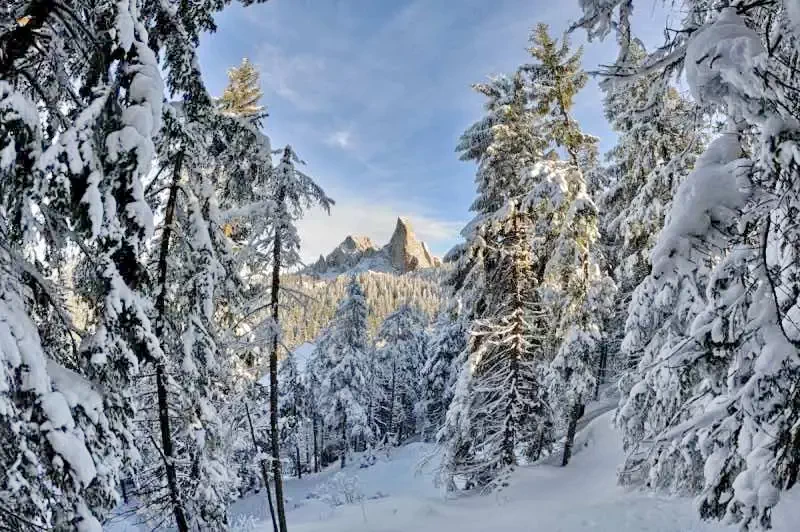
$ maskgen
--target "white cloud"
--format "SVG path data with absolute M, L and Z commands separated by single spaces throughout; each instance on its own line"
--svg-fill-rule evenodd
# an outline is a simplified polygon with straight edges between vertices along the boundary
M 340 130 L 334 132 L 326 139 L 326 143 L 340 148 L 345 150 L 349 149 L 352 145 L 351 132 L 347 130 Z
M 459 232 L 465 223 L 458 221 L 444 220 L 397 205 L 391 205 L 387 203 L 377 203 L 364 198 L 353 198 L 338 202 L 329 215 L 319 208 L 309 211 L 299 223 L 298 228 L 301 239 L 301 255 L 306 264 L 315 261 L 321 254 L 326 255 L 348 235 L 367 236 L 378 246 L 383 246 L 388 242 L 394 230 L 399 215 L 409 220 L 417 237 L 428 244 L 435 254 L 442 255 L 459 239 Z

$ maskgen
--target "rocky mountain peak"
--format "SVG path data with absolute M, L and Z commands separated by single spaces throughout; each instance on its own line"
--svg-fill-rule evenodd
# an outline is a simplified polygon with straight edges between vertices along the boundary
M 399 217 L 393 234 L 387 247 L 391 265 L 399 272 L 404 273 L 421 268 L 433 267 L 438 265 L 438 260 L 432 256 L 425 244 L 417 239 L 414 233 L 410 223 L 407 219 Z
M 322 256 L 306 271 L 319 275 L 336 275 L 355 270 L 360 271 L 366 270 L 392 272 L 403 274 L 418 269 L 439 266 L 442 262 L 432 255 L 427 246 L 416 237 L 408 219 L 401 217 L 397 219 L 393 234 L 388 244 L 380 248 L 373 243 L 369 237 L 348 235 L 328 256 Z

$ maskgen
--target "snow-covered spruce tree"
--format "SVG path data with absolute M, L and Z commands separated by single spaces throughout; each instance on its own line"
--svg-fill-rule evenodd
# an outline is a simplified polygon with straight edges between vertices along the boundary
M 117 503 L 116 487 L 122 465 L 137 456 L 131 430 L 132 407 L 130 387 L 141 360 L 158 360 L 161 354 L 149 322 L 144 270 L 139 260 L 152 229 L 152 216 L 144 200 L 141 180 L 148 172 L 153 151 L 153 136 L 159 128 L 163 87 L 154 51 L 148 47 L 146 25 L 137 2 L 104 4 L 101 17 L 93 3 L 17 2 L 4 6 L 0 26 L 0 120 L 2 235 L 4 270 L 9 273 L 5 295 L 14 312 L 12 336 L 20 339 L 26 325 L 50 330 L 52 326 L 30 312 L 47 299 L 47 314 L 68 328 L 71 321 L 55 290 L 49 290 L 47 279 L 67 246 L 77 248 L 90 264 L 96 286 L 88 330 L 67 364 L 62 345 L 44 353 L 39 342 L 48 335 L 25 334 L 27 346 L 17 354 L 4 352 L 4 369 L 18 366 L 20 354 L 30 355 L 28 371 L 37 371 L 36 379 L 26 379 L 26 372 L 4 373 L 4 387 L 18 417 L 48 428 L 37 433 L 20 430 L 20 454 L 3 455 L 4 480 L 0 491 L 6 516 L 16 529 L 50 527 L 60 530 L 100 530 L 99 520 Z M 74 390 L 85 389 L 92 404 L 80 404 Z M 66 330 L 60 338 L 71 344 L 76 338 Z M 25 292 L 44 298 L 33 306 Z M 20 281 L 30 286 L 30 292 L 20 289 Z
M 591 164 L 596 157 L 598 139 L 583 132 L 571 113 L 574 97 L 587 84 L 588 77 L 581 67 L 582 47 L 573 53 L 570 47 L 570 42 L 566 35 L 559 41 L 549 36 L 547 24 L 539 23 L 530 36 L 531 47 L 527 50 L 537 62 L 521 66 L 521 70 L 529 79 L 527 84 L 530 88 L 529 99 L 541 121 L 540 130 L 549 145 L 550 151 L 544 155 L 556 154 L 553 150 L 560 148 L 566 151 L 571 162 L 580 167 Z
M 457 299 L 449 298 L 432 326 L 431 337 L 427 345 L 425 360 L 421 373 L 421 383 L 422 397 L 420 410 L 422 417 L 422 437 L 427 441 L 434 441 L 439 430 L 443 427 L 447 410 L 452 399 L 454 388 L 454 368 L 456 360 L 466 347 L 467 341 L 467 327 L 459 308 Z
M 255 66 L 245 57 L 238 67 L 231 68 L 228 72 L 228 84 L 219 100 L 220 107 L 223 111 L 244 119 L 259 119 L 265 115 L 264 108 L 259 102 L 263 95 L 260 86 L 260 74 Z
M 423 317 L 417 310 L 407 305 L 403 305 L 385 319 L 378 333 L 376 340 L 377 345 L 373 359 L 377 376 L 377 384 L 380 388 L 379 400 L 378 422 L 383 434 L 391 443 L 400 444 L 406 438 L 416 433 L 415 409 L 421 392 L 420 381 L 424 345 L 425 325 Z
M 307 466 L 304 462 L 306 429 L 308 424 L 306 401 L 308 396 L 304 382 L 298 370 L 294 355 L 290 352 L 280 361 L 278 375 L 279 387 L 279 429 L 281 446 L 285 456 L 294 464 L 294 472 L 298 478 L 302 478 L 302 473 Z
M 270 384 L 270 426 L 277 515 L 281 532 L 287 532 L 283 495 L 281 466 L 278 402 L 279 383 L 278 378 L 278 354 L 280 342 L 279 304 L 280 300 L 280 274 L 282 268 L 291 268 L 301 263 L 299 253 L 300 241 L 296 226 L 297 221 L 305 209 L 317 204 L 329 212 L 333 202 L 311 178 L 296 168 L 296 164 L 304 164 L 288 144 L 282 151 L 280 163 L 271 171 L 269 186 L 275 210 L 272 232 L 271 257 L 270 312 L 274 331 L 270 348 L 269 366 Z
M 368 425 L 366 406 L 366 368 L 369 343 L 367 335 L 367 319 L 368 309 L 363 292 L 356 278 L 352 276 L 347 293 L 340 303 L 328 330 L 322 336 L 318 344 L 320 358 L 317 369 L 322 371 L 323 379 L 319 397 L 319 401 L 329 445 L 338 448 L 341 467 L 345 467 L 347 454 L 355 440 L 370 441 L 375 437 Z
M 217 343 L 217 310 L 235 298 L 239 283 L 230 243 L 222 230 L 226 216 L 218 207 L 214 179 L 221 164 L 218 152 L 227 148 L 220 137 L 216 137 L 218 118 L 210 98 L 203 104 L 170 104 L 166 107 L 159 153 L 160 172 L 147 189 L 155 191 L 151 198 L 155 208 L 163 208 L 163 218 L 153 276 L 160 284 L 155 306 L 158 313 L 157 331 L 166 356 L 164 362 L 155 368 L 155 394 L 158 400 L 157 424 L 144 425 L 144 431 L 161 432 L 160 444 L 150 450 L 151 466 L 143 469 L 150 474 L 139 479 L 144 486 L 140 499 L 153 519 L 163 514 L 165 509 L 171 507 L 177 521 L 181 521 L 175 509 L 180 506 L 187 526 L 218 529 L 227 527 L 226 506 L 233 488 L 233 480 L 226 472 L 223 426 L 218 413 L 222 398 L 229 390 L 229 370 Z M 151 395 L 145 390 L 146 406 Z
M 543 349 L 546 339 L 542 325 L 543 311 L 538 302 L 529 237 L 530 219 L 512 203 L 489 221 L 483 232 L 489 245 L 486 260 L 486 307 L 480 318 L 473 321 L 470 328 L 469 361 L 472 378 L 468 408 L 469 434 L 472 438 L 472 459 L 459 465 L 454 473 L 463 476 L 468 487 L 491 488 L 503 486 L 507 475 L 517 463 L 520 454 L 532 458 L 537 456 L 552 424 L 550 417 L 546 387 L 543 383 Z
M 650 272 L 650 255 L 680 182 L 690 171 L 705 142 L 699 108 L 684 98 L 672 87 L 665 87 L 659 80 L 659 72 L 639 77 L 627 76 L 641 66 L 646 57 L 646 52 L 640 43 L 634 41 L 625 49 L 626 53 L 614 66 L 616 75 L 603 81 L 605 115 L 618 135 L 617 145 L 606 155 L 614 182 L 599 201 L 602 213 L 601 234 L 618 289 L 614 304 L 614 317 L 608 326 L 611 351 L 617 351 L 625 333 L 625 318 L 634 291 Z M 625 351 L 617 362 L 620 371 L 633 368 L 641 353 Z M 640 327 L 642 323 L 633 320 L 631 327 Z
M 654 432 L 647 418 L 640 423 L 657 459 L 649 471 L 658 471 L 664 448 L 672 448 L 674 453 L 699 454 L 704 462 L 699 501 L 700 515 L 738 522 L 745 529 L 768 528 L 781 491 L 794 486 L 798 472 L 798 408 L 796 380 L 800 331 L 797 325 L 797 229 L 793 221 L 797 206 L 798 161 L 797 156 L 798 125 L 796 52 L 798 34 L 791 8 L 784 10 L 784 3 L 688 2 L 689 14 L 677 35 L 648 60 L 647 66 L 669 72 L 683 66 L 694 99 L 728 115 L 729 129 L 710 144 L 681 188 L 653 254 L 653 279 L 675 279 L 696 267 L 691 258 L 704 254 L 710 257 L 707 296 L 688 332 L 696 348 L 654 361 L 649 376 L 670 363 L 699 374 L 696 385 L 681 398 L 680 417 Z M 616 2 L 600 5 L 590 2 L 582 23 L 597 34 L 607 33 L 603 22 L 625 15 Z M 681 486 L 687 482 L 679 470 L 675 483 Z
M 565 36 L 560 43 L 549 36 L 547 25 L 538 24 L 531 37 L 532 47 L 528 50 L 536 61 L 521 68 L 530 79 L 532 106 L 541 118 L 543 135 L 548 140 L 549 156 L 531 170 L 532 189 L 525 206 L 537 215 L 532 238 L 538 297 L 547 316 L 549 337 L 544 341 L 546 350 L 553 352 L 548 378 L 550 389 L 550 406 L 567 425 L 562 464 L 568 464 L 578 419 L 582 416 L 585 403 L 593 397 L 597 384 L 598 363 L 604 311 L 609 305 L 614 286 L 610 279 L 602 273 L 598 248 L 597 210 L 587 189 L 583 170 L 590 170 L 595 159 L 597 139 L 583 132 L 571 114 L 574 97 L 586 84 L 587 76 L 580 66 L 582 49 L 573 53 Z M 570 160 L 563 162 L 554 160 L 557 148 L 565 150 Z
M 471 207 L 477 216 L 462 232 L 467 239 L 466 249 L 457 268 L 456 293 L 468 307 L 465 311 L 471 338 L 463 356 L 458 357 L 458 378 L 439 440 L 445 448 L 442 466 L 442 480 L 449 490 L 460 484 L 468 488 L 490 488 L 502 485 L 506 473 L 517 463 L 518 455 L 537 456 L 540 445 L 549 444 L 552 422 L 547 411 L 542 380 L 542 312 L 536 290 L 537 271 L 530 255 L 530 231 L 535 223 L 518 202 L 529 192 L 528 168 L 540 158 L 547 141 L 540 133 L 537 114 L 531 111 L 523 75 L 519 72 L 512 78 L 496 78 L 489 84 L 475 87 L 488 96 L 487 117 L 468 129 L 459 145 L 464 157 L 478 162 L 478 197 Z

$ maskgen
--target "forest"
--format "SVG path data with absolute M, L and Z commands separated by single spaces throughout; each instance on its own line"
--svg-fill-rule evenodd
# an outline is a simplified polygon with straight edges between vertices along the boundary
M 527 487 L 537 474 L 597 476 L 589 457 L 609 455 L 608 490 L 690 502 L 693 525 L 648 516 L 659 528 L 601 520 L 596 530 L 779 530 L 797 503 L 800 468 L 800 5 L 799 0 L 683 0 L 664 4 L 677 12 L 658 47 L 646 46 L 632 13 L 651 8 L 643 0 L 575 0 L 580 14 L 561 35 L 543 22 L 530 29 L 529 42 L 505 42 L 503 46 L 527 50 L 527 61 L 505 74 L 473 73 L 484 110 L 453 144 L 454 156 L 473 168 L 475 197 L 458 243 L 433 267 L 406 272 L 352 270 L 327 278 L 309 273 L 298 224 L 310 210 L 338 208 L 291 143 L 275 149 L 261 81 L 272 74 L 246 58 L 228 69 L 225 91 L 213 95 L 200 68 L 199 41 L 216 31 L 216 17 L 233 3 L 248 8 L 265 0 L 10 0 L 0 5 L 0 530 L 107 532 L 119 530 L 235 531 L 347 530 L 486 530 L 491 522 L 433 524 L 466 500 L 500 523 L 496 530 L 542 530 L 495 501 L 545 496 Z M 392 524 L 400 467 L 427 471 L 425 481 L 443 497 L 406 512 L 407 524 Z M 576 117 L 575 100 L 594 78 L 603 96 L 596 103 L 616 136 L 607 153 Z M 578 38 L 615 43 L 617 56 L 589 71 Z M 294 516 L 322 501 L 334 510 L 359 505 L 356 522 L 314 513 L 315 526 Z M 356 484 L 381 468 L 391 472 L 373 493 Z M 238 508 L 262 500 L 269 512 L 256 520 Z M 565 514 L 584 511 L 575 499 Z

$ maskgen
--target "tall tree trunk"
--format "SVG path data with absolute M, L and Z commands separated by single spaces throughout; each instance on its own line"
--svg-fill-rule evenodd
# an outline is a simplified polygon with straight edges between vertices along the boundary
M 342 405 L 342 443 L 342 448 L 340 460 L 340 466 L 343 470 L 346 466 L 347 444 L 347 418 L 346 411 Z
M 608 347 L 606 339 L 602 338 L 600 346 L 600 356 L 598 364 L 598 368 L 595 388 L 594 393 L 594 398 L 596 401 L 599 397 L 600 387 L 603 382 L 604 384 L 608 357 Z
M 261 472 L 267 496 L 269 509 L 274 532 L 279 532 L 275 514 L 269 481 L 269 477 L 268 466 L 266 460 L 262 459 L 259 462 Z M 253 445 L 257 453 L 265 451 L 263 444 L 259 443 L 256 437 L 249 408 L 247 401 L 245 401 L 245 408 L 250 432 Z
M 287 532 L 282 480 L 278 423 L 278 374 L 279 320 L 279 301 L 282 235 L 284 230 L 283 221 L 279 220 L 275 227 L 273 243 L 273 262 L 271 292 L 271 303 L 274 332 L 271 349 L 269 370 L 270 374 L 270 418 L 273 472 L 278 519 L 280 532 Z M 283 185 L 278 192 L 277 203 L 280 212 L 285 211 L 285 189 Z
M 302 479 L 302 470 L 301 457 L 299 444 L 295 446 L 296 455 L 297 473 L 298 479 Z
M 393 357 L 392 366 L 392 375 L 390 391 L 389 404 L 389 415 L 386 429 L 387 431 L 387 436 L 391 437 L 393 431 L 395 398 L 396 392 L 396 361 Z
M 319 450 L 319 427 L 318 416 L 315 412 L 312 417 L 313 444 L 314 462 L 314 472 L 318 473 L 320 469 L 319 466 L 320 459 Z
M 165 471 L 170 499 L 177 528 L 179 532 L 189 532 L 188 522 L 179 489 L 175 464 L 174 448 L 172 438 L 172 431 L 170 425 L 165 360 L 156 362 L 156 381 L 159 422 Z M 154 334 L 163 345 L 162 338 L 164 330 L 167 284 L 168 258 L 170 242 L 173 231 L 173 226 L 178 190 L 178 183 L 183 161 L 183 153 L 179 152 L 176 157 L 172 181 L 170 187 L 159 254 L 158 273 L 159 292 L 155 304 L 157 319 Z
M 577 426 L 577 423 L 583 412 L 583 406 L 580 402 L 576 402 L 570 410 L 570 418 L 565 442 L 564 446 L 561 466 L 563 467 L 567 465 L 571 457 Z

